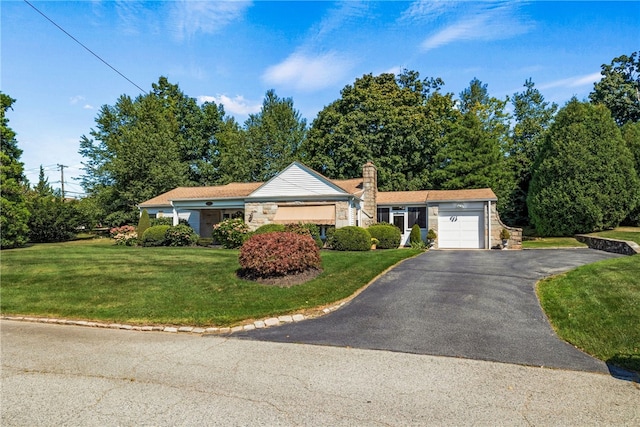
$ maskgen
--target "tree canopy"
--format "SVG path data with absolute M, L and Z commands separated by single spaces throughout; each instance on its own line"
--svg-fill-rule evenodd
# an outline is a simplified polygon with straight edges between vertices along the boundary
M 595 83 L 593 92 L 589 96 L 590 100 L 595 103 L 601 103 L 611 110 L 612 115 L 618 125 L 622 125 L 628 122 L 636 122 L 640 121 L 640 59 L 639 52 L 633 52 L 630 56 L 624 55 L 614 58 L 610 64 L 603 64 L 601 73 L 603 77 L 600 81 Z
M 378 170 L 378 181 L 380 190 L 399 190 L 429 188 L 431 184 L 430 175 L 434 168 L 433 157 L 438 150 L 443 136 L 457 115 L 451 94 L 442 94 L 438 92 L 443 82 L 439 79 L 420 79 L 417 72 L 404 71 L 398 78 L 392 74 L 382 74 L 378 76 L 368 74 L 357 79 L 353 85 L 347 85 L 341 92 L 341 97 L 323 109 L 312 123 L 304 149 L 304 161 L 311 167 L 332 178 L 346 179 L 361 176 L 362 165 L 367 161 L 375 162 Z
M 107 224 L 114 225 L 135 221 L 138 215 L 136 204 L 179 186 L 215 184 L 217 180 L 214 155 L 218 151 L 216 134 L 222 130 L 224 113 L 222 108 L 210 103 L 199 106 L 194 98 L 187 97 L 177 86 L 170 83 L 162 76 L 157 83 L 152 85 L 152 91 L 135 99 L 122 95 L 114 106 L 104 105 L 96 119 L 96 129 L 91 129 L 90 137 L 82 136 L 80 143 L 80 153 L 87 159 L 82 184 L 89 194 L 99 199 L 105 210 Z
M 533 175 L 527 201 L 532 223 L 540 235 L 566 236 L 594 231 L 617 226 L 638 203 L 640 196 L 640 183 L 631 155 L 609 110 L 604 106 L 580 102 L 574 97 L 558 114 L 547 134 L 540 155 L 533 168 Z

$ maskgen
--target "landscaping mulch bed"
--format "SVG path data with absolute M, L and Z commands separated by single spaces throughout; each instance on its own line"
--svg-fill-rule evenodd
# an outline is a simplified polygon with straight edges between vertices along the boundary
M 322 271 L 321 269 L 310 269 L 302 272 L 281 276 L 263 277 L 257 276 L 254 274 L 245 270 L 238 270 L 238 277 L 242 278 L 242 279 L 254 281 L 264 285 L 284 287 L 289 287 L 305 283 L 317 277 Z

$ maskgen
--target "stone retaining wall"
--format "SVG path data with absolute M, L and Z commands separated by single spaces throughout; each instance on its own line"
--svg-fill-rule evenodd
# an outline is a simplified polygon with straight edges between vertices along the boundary
M 615 253 L 627 255 L 631 255 L 640 254 L 640 245 L 633 242 L 606 238 L 602 237 L 587 235 L 576 235 L 575 238 L 579 241 L 588 245 L 589 248 Z

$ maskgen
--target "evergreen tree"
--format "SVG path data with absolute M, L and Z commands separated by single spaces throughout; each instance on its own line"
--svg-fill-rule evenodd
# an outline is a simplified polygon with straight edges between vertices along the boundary
M 24 197 L 27 187 L 26 180 L 23 174 L 23 164 L 19 161 L 22 151 L 18 147 L 15 133 L 8 125 L 9 120 L 6 116 L 7 111 L 11 108 L 15 100 L 0 91 L 0 226 L 0 248 L 12 248 L 24 245 L 28 239 L 28 226 L 29 214 Z
M 29 228 L 29 240 L 35 242 L 57 242 L 69 240 L 75 236 L 77 227 L 81 224 L 81 215 L 76 208 L 77 201 L 63 199 L 60 193 L 53 190 L 45 176 L 43 168 L 40 166 L 39 180 L 35 187 L 28 194 L 28 205 L 30 213 Z
M 301 117 L 299 112 L 294 109 L 292 98 L 279 98 L 273 90 L 268 90 L 265 96 L 261 111 L 256 114 L 251 114 L 245 123 L 246 135 L 246 147 L 249 153 L 249 160 L 252 164 L 251 181 L 266 181 L 277 174 L 292 162 L 300 159 L 300 149 L 306 137 L 306 120 Z
M 514 185 L 513 175 L 508 169 L 505 159 L 505 151 L 508 132 L 507 115 L 504 111 L 506 102 L 489 96 L 485 85 L 475 78 L 460 95 L 460 109 L 462 116 L 444 138 L 444 146 L 436 153 L 437 169 L 432 173 L 436 188 L 449 189 L 482 188 L 488 187 L 493 189 L 498 198 L 498 208 L 502 212 L 507 204 Z
M 628 148 L 632 155 L 636 172 L 640 179 L 640 122 L 627 122 L 621 129 L 623 138 Z M 636 226 L 640 226 L 640 202 L 637 207 L 631 212 L 623 222 L 625 224 Z
M 541 235 L 568 236 L 578 233 L 586 233 L 616 226 L 636 207 L 640 197 L 640 181 L 634 167 L 632 157 L 609 110 L 605 106 L 579 102 L 574 97 L 557 115 L 545 137 L 545 141 L 539 157 L 535 164 L 527 202 L 532 224 Z
M 531 176 L 531 170 L 541 148 L 545 133 L 554 118 L 558 106 L 554 103 L 548 103 L 529 78 L 524 84 L 525 90 L 519 93 L 515 93 L 511 99 L 514 110 L 515 125 L 509 142 L 507 163 L 515 178 L 514 192 L 510 196 L 510 203 L 501 214 L 503 220 L 509 224 L 528 225 L 529 217 L 526 202 Z

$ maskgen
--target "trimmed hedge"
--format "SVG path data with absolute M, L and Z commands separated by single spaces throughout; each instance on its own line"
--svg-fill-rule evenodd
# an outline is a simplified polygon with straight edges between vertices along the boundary
M 331 245 L 332 249 L 342 251 L 367 251 L 371 249 L 371 235 L 368 230 L 358 226 L 348 226 L 336 229 L 331 239 Z
M 261 234 L 273 232 L 284 232 L 286 227 L 282 224 L 270 223 L 269 224 L 265 224 L 256 229 L 253 233 L 256 234 Z
M 293 274 L 322 267 L 319 249 L 310 235 L 303 235 L 290 232 L 272 232 L 270 233 L 256 234 L 249 238 L 241 247 L 239 257 L 239 262 L 244 272 L 250 276 L 264 278 Z
M 165 238 L 166 232 L 172 227 L 168 225 L 155 225 L 157 226 L 152 226 L 145 231 L 142 237 L 142 246 L 163 246 L 165 243 Z
M 390 224 L 375 224 L 367 228 L 367 229 L 371 236 L 378 239 L 379 243 L 377 245 L 377 249 L 395 249 L 399 247 L 401 242 L 401 233 L 399 229 L 395 226 Z

